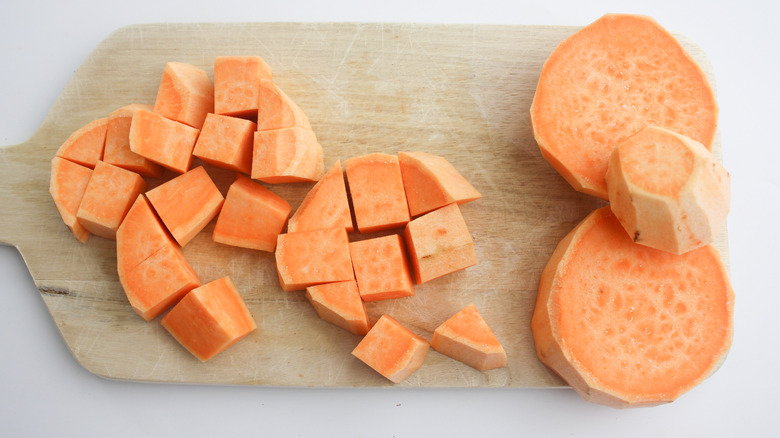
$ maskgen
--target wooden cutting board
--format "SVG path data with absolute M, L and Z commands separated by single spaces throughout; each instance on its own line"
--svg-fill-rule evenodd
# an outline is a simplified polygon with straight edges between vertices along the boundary
M 399 386 L 409 387 L 553 387 L 565 384 L 536 360 L 530 326 L 539 275 L 558 241 L 582 218 L 605 202 L 574 191 L 541 156 L 530 129 L 529 110 L 541 66 L 554 47 L 578 28 L 565 27 L 475 25 L 234 23 L 230 24 L 158 24 L 130 26 L 117 30 L 98 46 L 69 81 L 38 131 L 25 143 L 0 150 L 0 242 L 18 247 L 51 315 L 73 355 L 87 370 L 106 378 L 145 381 L 317 387 L 364 387 L 393 385 L 349 354 L 360 338 L 320 320 L 301 292 L 285 293 L 279 287 L 272 254 L 223 246 L 211 242 L 212 223 L 183 250 L 204 283 L 230 274 L 258 323 L 258 330 L 207 363 L 201 363 L 176 343 L 157 321 L 144 322 L 131 309 L 117 280 L 115 242 L 92 236 L 85 245 L 78 242 L 64 226 L 48 193 L 50 159 L 69 134 L 88 122 L 128 103 L 153 103 L 164 65 L 169 61 L 190 62 L 213 74 L 212 60 L 218 55 L 249 54 L 262 56 L 273 69 L 276 82 L 306 111 L 324 148 L 326 168 L 338 160 L 377 151 L 388 152 L 421 150 L 444 156 L 483 193 L 483 198 L 461 208 L 475 240 L 479 265 L 417 287 L 414 297 L 367 304 L 372 321 L 387 312 L 429 340 L 435 327 L 470 302 L 474 302 L 507 350 L 508 367 L 482 373 L 431 350 L 421 368 Z M 297 207 L 312 184 L 272 185 L 271 189 Z M 710 65 L 701 49 L 681 36 L 686 47 L 712 78 Z M 232 174 L 209 167 L 209 171 L 224 194 Z M 717 244 L 726 256 L 726 232 Z M 719 136 L 714 151 L 720 156 Z

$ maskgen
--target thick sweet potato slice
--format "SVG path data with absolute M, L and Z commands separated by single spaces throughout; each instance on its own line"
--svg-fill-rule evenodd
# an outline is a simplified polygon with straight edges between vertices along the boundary
M 319 284 L 341 281 L 354 280 L 354 275 L 350 255 L 348 238 L 346 230 L 342 228 L 279 234 L 275 254 L 277 269 L 282 289 L 288 291 L 303 290 L 307 287 Z
M 272 80 L 272 70 L 260 56 L 220 56 L 215 58 L 214 65 L 214 86 L 215 106 L 214 113 L 239 117 L 256 117 L 258 108 L 260 80 Z
M 144 104 L 130 104 L 114 111 L 109 115 L 103 159 L 106 163 L 114 165 L 134 172 L 144 176 L 155 177 L 160 177 L 164 171 L 163 167 L 135 153 L 130 149 L 129 136 L 133 116 L 136 110 L 143 109 L 151 112 L 154 107 Z
M 97 162 L 102 159 L 104 151 L 108 121 L 108 117 L 104 117 L 93 121 L 73 132 L 59 148 L 55 155 L 86 167 L 93 168 Z
M 361 336 L 366 334 L 370 328 L 370 323 L 364 303 L 359 293 L 357 283 L 353 280 L 311 286 L 306 288 L 306 297 L 312 304 L 319 317 L 352 333 Z
M 179 245 L 184 246 L 202 230 L 219 212 L 225 199 L 203 167 L 199 166 L 147 192 L 146 196 L 165 225 Z
M 734 294 L 719 253 L 710 244 L 679 256 L 634 243 L 607 206 L 590 214 L 560 242 L 542 273 L 532 327 L 538 358 L 566 380 L 585 400 L 617 407 L 649 406 L 672 401 L 701 382 L 719 367 L 729 350 L 732 338 Z
M 153 112 L 143 109 L 137 109 L 133 116 L 129 136 L 129 142 L 131 151 L 180 174 L 184 173 L 189 169 L 193 159 L 192 152 L 200 130 L 166 118 Z
M 307 231 L 343 227 L 350 232 L 354 230 L 347 192 L 342 169 L 340 161 L 336 161 L 320 180 L 313 186 L 288 222 L 288 232 Z
M 201 361 L 205 362 L 226 349 L 256 329 L 256 324 L 239 292 L 229 277 L 224 277 L 191 290 L 161 319 L 161 325 L 183 346 Z
M 83 196 L 77 213 L 77 217 L 80 223 L 93 234 L 112 240 L 116 240 L 116 232 L 135 200 L 146 188 L 147 184 L 140 175 L 122 168 L 98 160 Z
M 503 347 L 472 302 L 436 328 L 430 343 L 436 351 L 451 357 L 481 371 L 485 371 L 506 366 L 507 362 L 507 356 Z
M 83 243 L 89 238 L 89 231 L 78 221 L 77 216 L 78 209 L 92 174 L 93 170 L 89 168 L 60 157 L 54 157 L 51 162 L 50 193 L 59 212 L 64 222 L 76 238 Z
M 413 282 L 402 238 L 396 234 L 357 241 L 349 243 L 350 253 L 360 296 L 365 301 L 375 301 L 410 296 L 414 295 Z
M 213 232 L 213 240 L 220 243 L 235 246 L 271 252 L 275 250 L 278 236 L 282 231 L 291 211 L 291 207 L 288 202 L 261 185 L 244 176 L 239 176 L 229 188 Z
M 256 126 L 254 122 L 239 118 L 213 114 L 208 114 L 205 120 L 193 150 L 193 155 L 214 166 L 250 175 L 252 164 L 252 156 L 254 137 Z
M 412 332 L 390 316 L 385 314 L 381 316 L 368 333 L 355 348 L 352 354 L 389 380 L 395 383 L 400 383 L 420 367 L 424 361 L 430 346 L 426 340 Z
M 410 219 L 398 158 L 391 155 L 380 153 L 375 153 L 351 158 L 345 161 L 345 170 L 357 226 L 358 230 L 362 233 L 378 231 L 397 227 L 405 225 Z
M 608 14 L 582 29 L 561 43 L 553 52 L 543 66 L 531 109 L 531 119 L 534 135 L 545 158 L 576 190 L 606 199 L 605 174 L 610 153 L 617 144 L 649 124 L 660 126 L 694 139 L 711 149 L 717 123 L 718 110 L 714 94 L 703 71 L 686 52 L 676 39 L 651 18 L 633 15 Z
M 289 127 L 255 132 L 254 139 L 251 177 L 267 183 L 311 182 L 320 180 L 324 174 L 323 150 L 314 133 L 311 129 L 298 127 Z
M 463 204 L 478 199 L 481 195 L 455 168 L 452 164 L 443 157 L 424 152 L 399 152 L 398 156 L 408 205 L 411 216 L 417 216 L 454 202 L 459 204 Z
M 165 66 L 154 106 L 154 112 L 172 120 L 183 123 L 197 129 L 201 128 L 207 114 L 214 112 L 214 86 L 205 71 L 190 64 L 179 62 L 169 62 Z
M 299 127 L 307 129 L 312 129 L 308 118 L 302 109 L 272 81 L 261 79 L 259 83 L 258 94 L 258 103 L 257 130 L 269 130 L 294 127 Z

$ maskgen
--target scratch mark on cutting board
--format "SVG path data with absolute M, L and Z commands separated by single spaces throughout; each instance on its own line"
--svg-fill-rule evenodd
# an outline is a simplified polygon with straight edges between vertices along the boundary
M 361 32 L 361 28 L 358 27 L 353 37 L 345 51 L 345 52 L 337 67 L 335 68 L 334 73 L 329 85 L 331 85 L 335 82 L 339 75 L 340 70 L 345 63 L 352 50 L 354 44 Z

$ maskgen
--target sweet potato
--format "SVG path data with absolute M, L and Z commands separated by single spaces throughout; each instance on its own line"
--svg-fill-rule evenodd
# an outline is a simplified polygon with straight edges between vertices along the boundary
M 507 366 L 507 356 L 505 350 L 472 302 L 435 329 L 430 345 L 437 351 L 464 363 L 480 371 L 484 371 Z
M 717 123 L 718 109 L 713 91 L 705 75 L 676 39 L 651 18 L 633 15 L 608 14 L 570 36 L 553 51 L 543 66 L 531 108 L 531 120 L 534 135 L 545 158 L 576 190 L 607 199 L 605 175 L 610 154 L 615 146 L 647 125 L 660 126 L 694 139 L 711 149 Z
M 129 137 L 132 118 L 136 110 L 141 109 L 151 111 L 154 107 L 143 104 L 130 104 L 113 111 L 108 117 L 108 121 L 103 159 L 104 162 L 135 172 L 142 176 L 161 177 L 164 171 L 163 167 L 133 152 L 130 148 Z
M 381 316 L 352 352 L 354 356 L 394 383 L 400 383 L 420 367 L 424 361 L 430 346 L 426 340 L 412 332 L 390 316 L 386 314 Z
M 451 203 L 463 204 L 478 199 L 481 195 L 455 168 L 450 162 L 443 157 L 424 152 L 399 152 L 398 156 L 407 202 L 411 216 L 418 216 Z
M 94 169 L 79 206 L 77 214 L 78 221 L 91 233 L 112 240 L 116 240 L 116 232 L 128 211 L 138 196 L 146 189 L 147 185 L 141 176 L 128 170 L 108 164 L 102 161 L 98 161 Z
M 50 186 L 49 191 L 58 210 L 65 224 L 79 241 L 83 243 L 89 238 L 89 232 L 77 219 L 78 209 L 92 174 L 93 170 L 87 167 L 59 157 L 54 157 L 51 162 Z
M 191 64 L 179 62 L 169 62 L 165 66 L 158 90 L 154 106 L 154 112 L 172 120 L 183 123 L 197 129 L 201 128 L 207 114 L 214 112 L 214 86 L 205 71 Z
M 349 243 L 350 255 L 361 298 L 365 301 L 375 301 L 410 296 L 414 295 L 413 282 L 402 238 L 397 233 L 385 236 L 372 238 Z
M 291 207 L 288 202 L 261 185 L 244 176 L 239 175 L 229 188 L 223 205 L 216 222 L 212 237 L 215 242 L 235 246 L 271 252 L 275 250 L 278 236 L 282 231 L 291 211 Z
M 183 346 L 201 361 L 205 362 L 226 349 L 256 329 L 256 324 L 242 297 L 229 277 L 224 277 L 191 290 L 161 319 L 161 325 Z
M 308 192 L 302 202 L 288 222 L 288 232 L 305 231 L 343 227 L 350 232 L 354 229 L 344 177 L 340 161 L 336 161 L 328 171 Z
M 282 289 L 286 291 L 304 290 L 308 286 L 325 283 L 353 280 L 354 276 L 350 255 L 348 238 L 346 230 L 342 228 L 299 232 L 282 234 L 278 236 L 275 254 L 276 265 Z
M 222 115 L 228 115 L 238 117 L 251 117 L 256 118 L 258 107 L 260 80 L 272 80 L 272 70 L 260 56 L 219 56 L 214 59 L 214 113 Z
M 166 227 L 180 245 L 184 246 L 202 230 L 219 212 L 225 199 L 203 167 L 199 166 L 160 185 L 145 194 Z
M 120 276 L 134 268 L 164 246 L 176 246 L 175 242 L 167 231 L 144 195 L 140 194 L 135 200 L 118 229 L 116 234 L 117 248 L 117 266 Z
M 249 175 L 251 171 L 254 134 L 257 125 L 252 121 L 234 117 L 212 114 L 208 114 L 205 120 L 193 150 L 193 155 L 212 165 Z
M 416 282 L 420 284 L 453 272 L 465 269 L 478 263 L 473 240 L 458 205 L 454 203 L 428 213 L 417 218 L 408 223 L 404 231 L 405 240 Z
M 730 178 L 728 172 L 701 143 L 663 128 L 648 126 L 619 144 L 611 154 L 606 177 L 607 188 L 612 211 L 635 242 L 658 249 L 680 254 L 713 242 L 725 224 L 730 205 Z
M 323 150 L 314 133 L 310 128 L 290 127 L 254 132 L 253 158 L 252 162 L 251 177 L 267 183 L 311 182 L 320 180 L 324 174 Z
M 718 368 L 727 354 L 732 341 L 734 294 L 725 268 L 717 250 L 710 245 L 678 255 L 635 244 L 608 207 L 603 207 L 590 214 L 558 244 L 542 274 L 532 324 L 532 331 L 539 359 L 562 377 L 586 400 L 616 407 L 650 406 L 672 401 L 701 382 Z
M 305 296 L 313 306 L 319 317 L 352 333 L 361 336 L 366 334 L 370 328 L 370 323 L 364 303 L 359 293 L 357 283 L 353 280 L 329 283 L 307 287 Z
M 137 109 L 133 116 L 129 136 L 129 142 L 131 151 L 180 174 L 189 170 L 193 158 L 192 152 L 199 133 L 198 129 L 189 126 L 166 118 L 153 112 L 143 109 Z
M 394 156 L 382 153 L 375 153 L 351 158 L 345 161 L 345 170 L 354 212 L 357 228 L 362 233 L 368 233 L 402 226 L 409 222 L 410 218 L 398 158 Z
M 108 117 L 104 117 L 92 121 L 72 133 L 60 147 L 54 155 L 71 161 L 86 167 L 93 168 L 97 162 L 103 158 L 108 122 Z
M 258 105 L 257 126 L 259 131 L 295 127 L 300 127 L 306 129 L 311 129 L 309 119 L 301 108 L 284 92 L 271 80 L 260 79 L 259 83 L 258 94 Z

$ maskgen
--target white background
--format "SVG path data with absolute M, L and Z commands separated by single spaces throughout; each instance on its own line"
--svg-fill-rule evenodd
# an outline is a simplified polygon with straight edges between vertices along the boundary
M 370 437 L 499 435 L 534 436 L 780 436 L 778 422 L 780 383 L 776 372 L 780 359 L 780 288 L 777 282 L 780 265 L 775 249 L 780 245 L 780 158 L 778 137 L 780 85 L 780 33 L 777 22 L 780 10 L 777 2 L 593 1 L 582 2 L 462 1 L 387 0 L 373 5 L 366 1 L 191 1 L 168 4 L 158 0 L 64 2 L 13 1 L 0 2 L 0 146 L 21 143 L 34 133 L 73 72 L 102 39 L 121 26 L 149 22 L 252 21 L 341 21 L 585 25 L 607 12 L 643 13 L 656 18 L 666 29 L 686 35 L 702 47 L 714 66 L 720 109 L 720 125 L 725 167 L 732 173 L 732 209 L 728 224 L 732 281 L 737 295 L 735 343 L 723 367 L 711 378 L 672 404 L 648 409 L 618 410 L 585 403 L 570 390 L 475 389 L 451 390 L 305 389 L 148 384 L 108 381 L 90 374 L 73 359 L 61 338 L 19 254 L 14 248 L 0 245 L 0 436 L 146 436 L 150 435 L 229 436 L 361 436 Z

